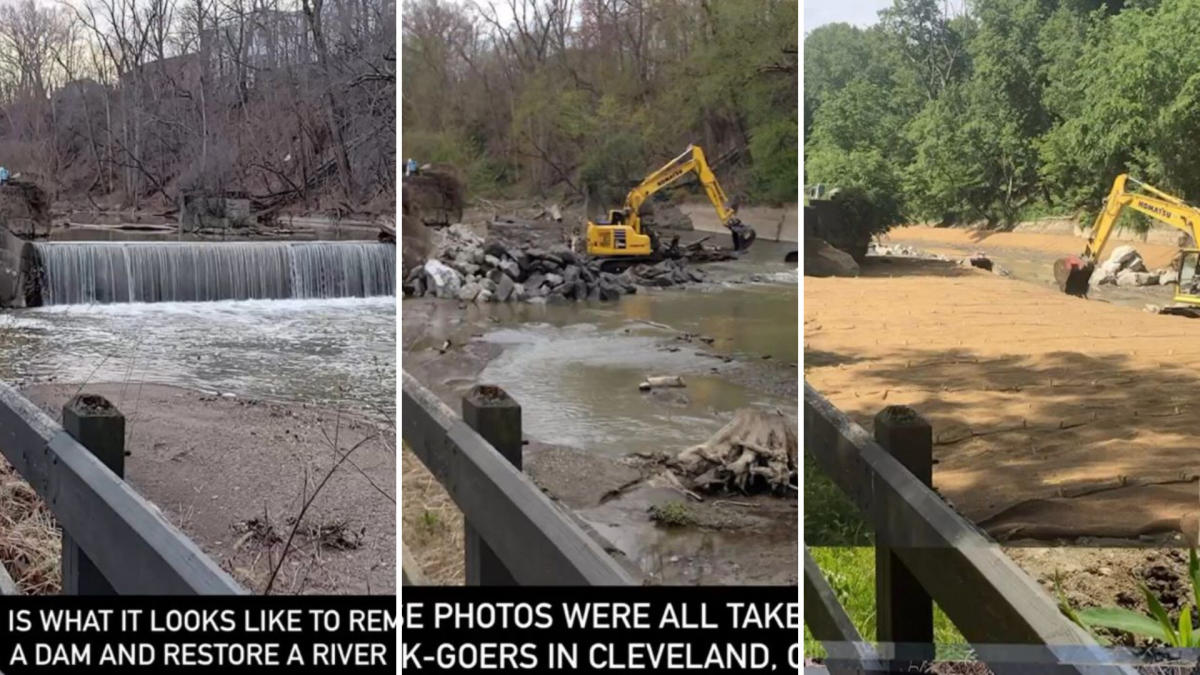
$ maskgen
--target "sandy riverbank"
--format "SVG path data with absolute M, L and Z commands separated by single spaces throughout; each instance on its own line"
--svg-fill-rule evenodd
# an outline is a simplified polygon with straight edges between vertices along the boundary
M 353 453 L 333 474 L 298 525 L 296 537 L 270 592 L 275 593 L 387 594 L 395 592 L 395 472 L 394 427 L 316 406 L 221 397 L 182 388 L 149 384 L 87 384 L 83 391 L 107 396 L 126 417 L 126 479 L 251 592 L 262 593 L 305 500 L 337 461 L 334 448 Z M 79 385 L 52 384 L 28 386 L 22 393 L 59 420 L 62 405 L 80 389 Z

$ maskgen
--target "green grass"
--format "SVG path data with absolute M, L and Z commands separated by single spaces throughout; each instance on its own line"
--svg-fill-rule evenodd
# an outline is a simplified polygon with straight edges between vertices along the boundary
M 810 547 L 811 555 L 823 572 L 829 584 L 860 634 L 865 640 L 873 642 L 876 633 L 874 548 L 870 547 Z M 938 606 L 934 606 L 934 636 L 937 647 L 935 656 L 939 660 L 962 660 L 971 658 L 970 648 L 965 639 Z M 812 658 L 822 658 L 825 654 L 824 650 L 805 626 L 805 656 Z
M 875 596 L 875 564 L 872 531 L 855 506 L 817 466 L 813 457 L 806 451 L 804 457 L 804 529 L 805 543 L 853 623 L 863 638 L 873 642 L 876 632 Z M 935 604 L 934 615 L 934 629 L 938 660 L 961 660 L 969 658 L 970 652 L 965 640 L 946 615 Z M 805 656 L 818 659 L 826 654 L 823 649 L 805 626 Z
M 871 546 L 873 542 L 873 533 L 856 507 L 845 495 L 818 467 L 812 455 L 806 451 L 803 456 L 804 466 L 804 523 L 805 543 L 811 546 Z

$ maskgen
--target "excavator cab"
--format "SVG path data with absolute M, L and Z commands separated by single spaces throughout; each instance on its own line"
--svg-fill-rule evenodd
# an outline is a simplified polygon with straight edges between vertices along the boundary
M 1200 249 L 1183 249 L 1181 253 L 1180 262 L 1176 275 L 1176 286 L 1173 301 L 1177 303 L 1182 303 L 1192 305 L 1200 305 L 1200 277 L 1197 273 L 1200 260 Z

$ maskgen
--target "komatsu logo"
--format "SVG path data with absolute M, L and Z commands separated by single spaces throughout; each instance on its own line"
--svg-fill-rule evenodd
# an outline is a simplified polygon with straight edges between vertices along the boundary
M 1172 215 L 1171 211 L 1165 208 L 1153 205 L 1143 201 L 1139 201 L 1137 205 L 1141 209 L 1156 214 L 1165 218 L 1170 218 Z
M 675 170 L 671 173 L 659 179 L 656 183 L 656 187 L 661 187 L 677 178 L 679 176 L 686 172 L 683 168 Z

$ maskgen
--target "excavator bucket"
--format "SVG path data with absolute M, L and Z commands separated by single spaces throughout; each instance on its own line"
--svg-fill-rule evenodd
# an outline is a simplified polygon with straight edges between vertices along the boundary
M 1090 279 L 1094 270 L 1094 264 L 1076 256 L 1069 256 L 1055 261 L 1054 266 L 1054 273 L 1055 279 L 1061 291 L 1067 294 L 1086 298 L 1088 292 Z
M 732 234 L 734 251 L 740 252 L 749 248 L 755 240 L 757 235 L 755 230 L 735 219 L 727 224 Z

